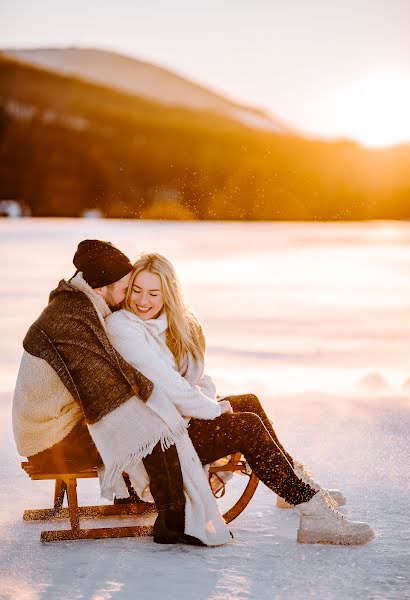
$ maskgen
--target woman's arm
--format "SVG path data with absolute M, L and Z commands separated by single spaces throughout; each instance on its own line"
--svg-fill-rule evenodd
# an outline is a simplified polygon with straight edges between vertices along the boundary
M 174 404 L 182 416 L 203 419 L 213 419 L 221 415 L 221 406 L 202 393 L 197 386 L 191 386 L 164 358 L 160 349 L 156 348 L 154 344 L 150 343 L 147 332 L 138 323 L 125 318 L 119 313 L 115 313 L 106 320 L 109 339 L 116 350 L 135 368 L 153 382 L 155 387 L 159 388 Z
M 216 398 L 216 387 L 212 379 L 209 375 L 203 374 L 199 380 L 196 385 L 197 385 L 202 393 L 211 398 L 214 399 Z

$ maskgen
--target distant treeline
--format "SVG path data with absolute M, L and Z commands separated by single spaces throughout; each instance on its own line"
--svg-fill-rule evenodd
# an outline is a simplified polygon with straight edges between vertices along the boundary
M 383 218 L 410 218 L 410 145 L 383 150 L 368 150 L 350 142 L 330 143 L 251 130 L 226 118 L 163 105 L 77 79 L 63 76 L 1 58 L 0 63 L 0 198 L 17 199 L 26 204 L 34 216 L 78 216 L 88 209 L 98 209 L 107 217 L 278 220 L 349 220 Z

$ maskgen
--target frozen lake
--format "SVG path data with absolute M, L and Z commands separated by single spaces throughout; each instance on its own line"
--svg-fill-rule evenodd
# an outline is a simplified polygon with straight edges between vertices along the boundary
M 410 223 L 379 222 L 358 224 L 220 223 L 179 223 L 91 220 L 26 220 L 0 220 L 1 276 L 0 310 L 0 421 L 2 461 L 0 475 L 0 598 L 33 599 L 42 598 L 143 599 L 219 600 L 277 598 L 410 598 L 409 494 L 410 358 Z M 96 237 L 111 241 L 134 259 L 140 251 L 158 250 L 173 260 L 183 284 L 187 300 L 199 315 L 206 331 L 208 372 L 214 377 L 220 394 L 254 391 L 263 400 L 283 440 L 293 454 L 307 462 L 322 483 L 340 487 L 348 498 L 348 516 L 367 520 L 376 530 L 376 540 L 368 546 L 357 548 L 303 546 L 296 543 L 297 514 L 276 509 L 274 497 L 261 484 L 251 504 L 232 526 L 236 541 L 229 547 L 213 549 L 156 546 L 148 539 L 89 541 L 42 545 L 37 541 L 42 525 L 21 523 L 23 509 L 47 506 L 52 496 L 49 482 L 31 482 L 21 470 L 12 437 L 10 418 L 12 392 L 21 353 L 21 342 L 28 327 L 38 315 L 59 280 L 73 275 L 72 257 L 79 240 Z M 83 491 L 86 501 L 95 502 L 96 482 L 90 482 Z

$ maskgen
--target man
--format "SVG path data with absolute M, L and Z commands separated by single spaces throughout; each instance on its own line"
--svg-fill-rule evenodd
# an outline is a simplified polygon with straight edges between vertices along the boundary
M 77 272 L 69 282 L 63 280 L 50 295 L 49 304 L 29 330 L 23 342 L 24 351 L 18 375 L 13 402 L 13 427 L 18 452 L 38 469 L 67 472 L 101 466 L 102 461 L 86 424 L 98 424 L 104 416 L 133 398 L 146 402 L 153 391 L 153 384 L 124 360 L 112 347 L 106 335 L 104 320 L 125 298 L 132 265 L 128 258 L 110 243 L 97 240 L 84 240 L 79 245 L 73 260 Z M 176 448 L 172 446 L 163 452 L 160 447 L 143 461 L 151 479 L 151 491 L 159 511 L 159 517 L 154 527 L 154 541 L 196 543 L 184 534 L 184 499 L 182 479 Z M 172 489 L 160 484 L 167 479 L 170 469 L 175 475 Z

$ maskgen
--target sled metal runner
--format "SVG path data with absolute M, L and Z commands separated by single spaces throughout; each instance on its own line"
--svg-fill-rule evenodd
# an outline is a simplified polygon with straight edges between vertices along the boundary
M 80 518 L 128 517 L 137 518 L 155 511 L 155 505 L 143 502 L 138 503 L 86 506 L 78 506 L 77 485 L 77 479 L 98 478 L 97 468 L 71 473 L 62 473 L 40 472 L 33 469 L 29 462 L 22 462 L 21 466 L 32 480 L 55 480 L 54 503 L 52 508 L 25 510 L 23 516 L 24 521 L 48 521 L 70 519 L 70 529 L 48 530 L 41 532 L 40 538 L 42 542 L 90 539 L 153 536 L 153 526 L 146 525 L 82 528 L 80 522 Z M 259 481 L 254 473 L 247 473 L 245 462 L 240 454 L 234 454 L 226 465 L 210 468 L 209 474 L 225 471 L 240 472 L 249 477 L 246 487 L 238 500 L 223 516 L 227 524 L 236 518 L 245 508 L 254 494 Z M 67 507 L 63 507 L 65 498 L 67 502 Z

